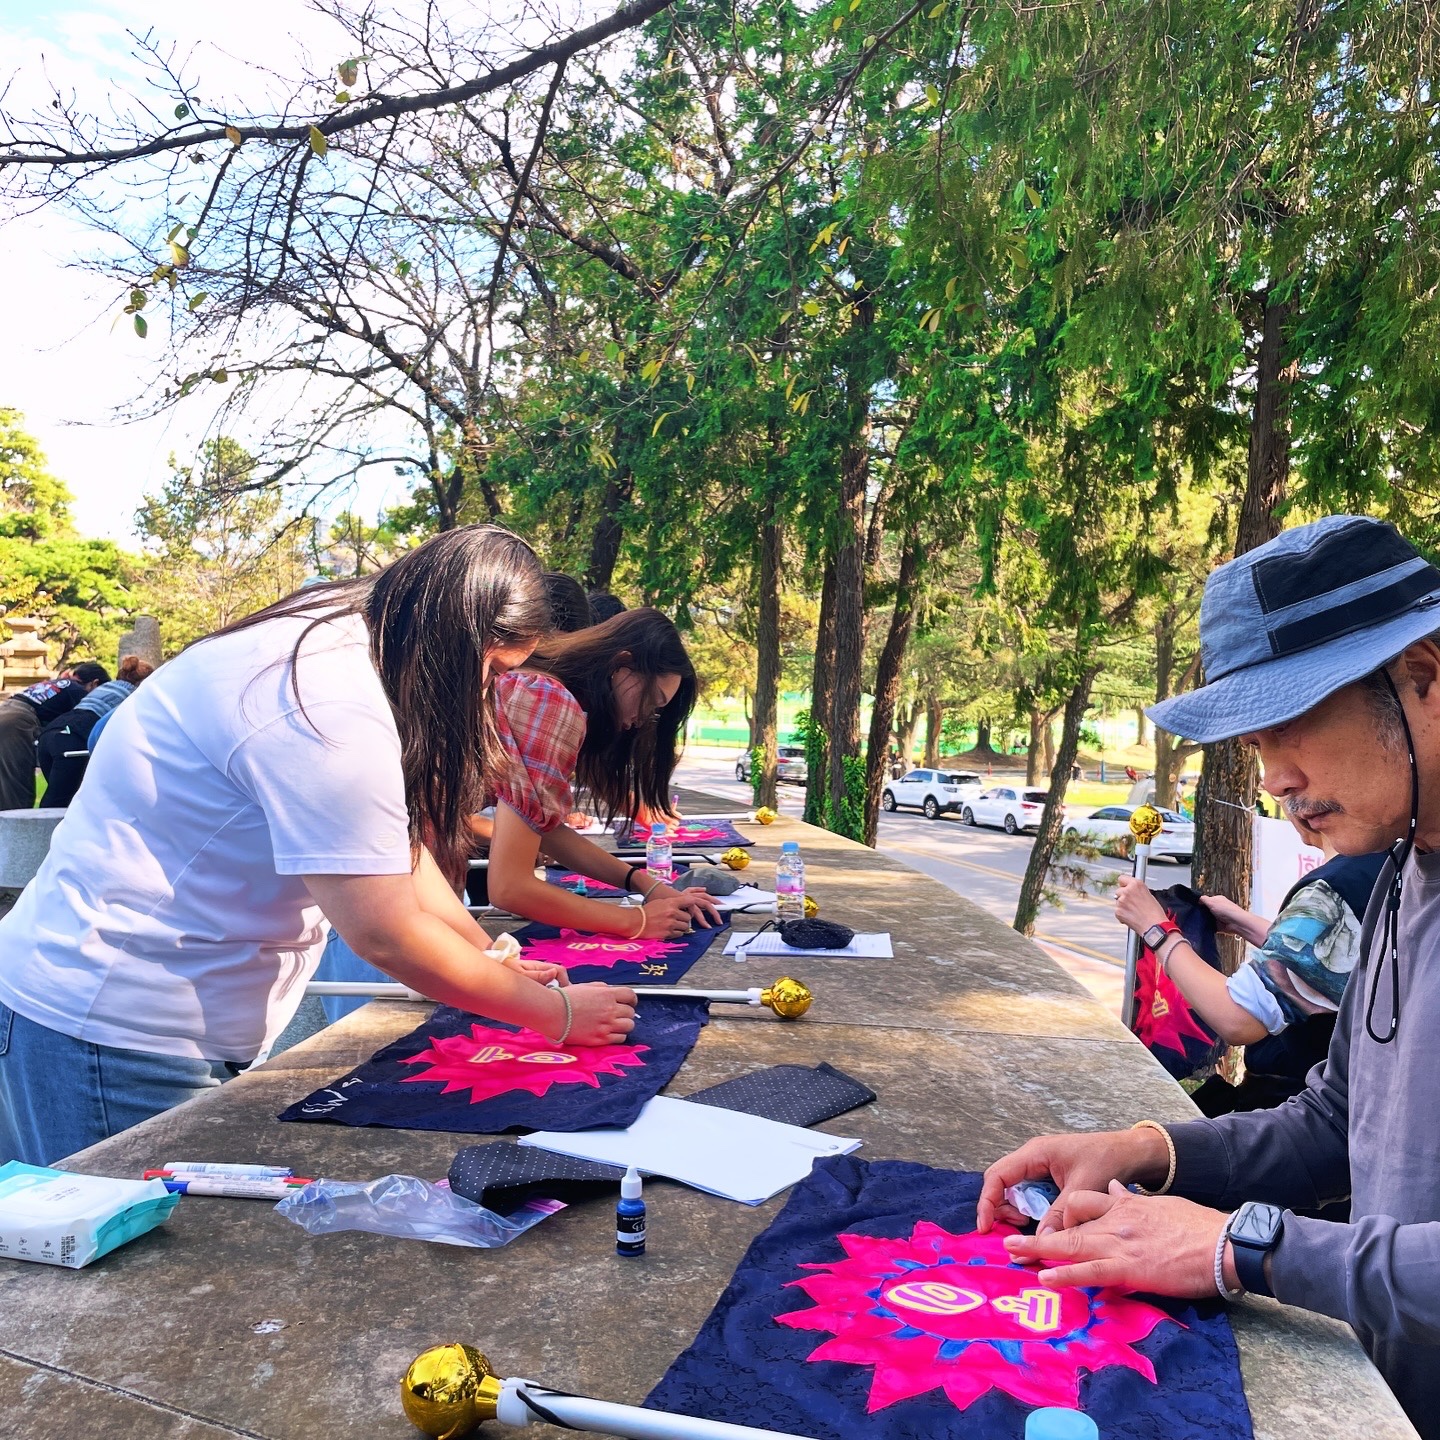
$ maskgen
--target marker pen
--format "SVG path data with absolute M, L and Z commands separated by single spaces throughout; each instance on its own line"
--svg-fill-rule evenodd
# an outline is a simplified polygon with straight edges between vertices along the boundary
M 172 1172 L 183 1172 L 187 1174 L 259 1178 L 289 1177 L 292 1173 L 292 1168 L 257 1164 L 171 1161 L 164 1164 L 161 1169 Z
M 233 1182 L 246 1183 L 271 1181 L 297 1188 L 312 1183 L 313 1177 L 300 1177 L 289 1174 L 282 1176 L 252 1176 L 248 1175 L 230 1176 L 221 1174 L 159 1168 L 144 1171 L 142 1178 L 183 1181 L 200 1180 L 215 1182 Z
M 228 1178 L 216 1176 L 203 1176 L 190 1179 L 165 1178 L 162 1182 L 169 1193 L 226 1198 L 248 1198 L 280 1201 L 304 1187 L 298 1184 L 291 1184 L 280 1178 Z

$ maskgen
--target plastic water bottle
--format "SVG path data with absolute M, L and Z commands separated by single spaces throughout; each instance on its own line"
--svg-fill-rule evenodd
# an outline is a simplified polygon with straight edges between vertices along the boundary
M 674 876 L 672 839 L 664 823 L 653 823 L 651 828 L 651 832 L 646 848 L 646 869 L 650 874 L 668 884 Z
M 803 919 L 805 914 L 805 885 L 804 866 L 797 841 L 785 841 L 782 845 L 782 850 L 776 873 L 777 919 L 781 921 Z
M 1078 1411 L 1060 1408 L 1043 1408 L 1032 1411 L 1027 1417 L 1025 1428 L 1025 1440 L 1098 1440 L 1099 1433 L 1097 1425 L 1092 1418 Z

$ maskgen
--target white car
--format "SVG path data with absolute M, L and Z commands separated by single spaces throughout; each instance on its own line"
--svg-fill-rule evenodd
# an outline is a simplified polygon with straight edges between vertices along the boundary
M 882 808 L 889 813 L 903 807 L 920 808 L 928 819 L 936 819 L 948 811 L 960 811 L 966 801 L 979 794 L 982 788 L 980 776 L 976 773 L 925 769 L 916 769 L 886 784 L 881 797 Z
M 1104 807 L 1068 824 L 1065 830 L 1067 836 L 1083 836 L 1096 842 L 1132 839 L 1129 821 L 1136 807 L 1123 805 Z M 1182 864 L 1191 862 L 1194 848 L 1194 823 L 1182 815 L 1170 810 L 1161 809 L 1162 829 L 1151 843 L 1151 856 L 1171 859 Z
M 962 822 L 971 825 L 999 826 L 1012 835 L 1025 830 L 1038 830 L 1046 798 L 1046 790 L 1002 786 L 990 789 L 968 801 L 962 809 Z

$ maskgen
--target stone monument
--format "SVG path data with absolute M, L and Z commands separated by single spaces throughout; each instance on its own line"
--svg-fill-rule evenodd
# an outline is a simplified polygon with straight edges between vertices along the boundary
M 40 621 L 24 617 L 9 617 L 5 622 L 12 632 L 10 640 L 0 643 L 0 694 L 14 693 L 51 676 L 45 642 L 39 637 Z
M 163 656 L 159 626 L 156 618 L 146 615 L 135 617 L 133 628 L 122 635 L 119 645 L 117 660 L 122 661 L 129 655 L 134 655 L 155 668 L 162 664 Z

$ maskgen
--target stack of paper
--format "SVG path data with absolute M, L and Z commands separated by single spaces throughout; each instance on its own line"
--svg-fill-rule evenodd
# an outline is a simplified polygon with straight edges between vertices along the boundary
M 578 1158 L 635 1168 L 646 1174 L 666 1176 L 711 1194 L 755 1206 L 808 1176 L 816 1157 L 853 1153 L 863 1142 L 788 1125 L 736 1111 L 661 1096 L 651 1099 L 629 1128 L 568 1132 L 536 1132 L 520 1137 L 516 1143 Z
M 725 955 L 734 955 L 741 950 L 747 956 L 842 958 L 893 958 L 893 948 L 889 932 L 857 933 L 846 947 L 830 949 L 822 948 L 797 948 L 786 945 L 776 930 L 761 933 L 747 932 L 734 933 L 728 940 L 724 951 Z
M 729 895 L 710 897 L 718 909 L 724 912 L 754 906 L 759 907 L 774 906 L 777 898 L 775 892 L 763 890 L 753 886 L 743 885 Z

